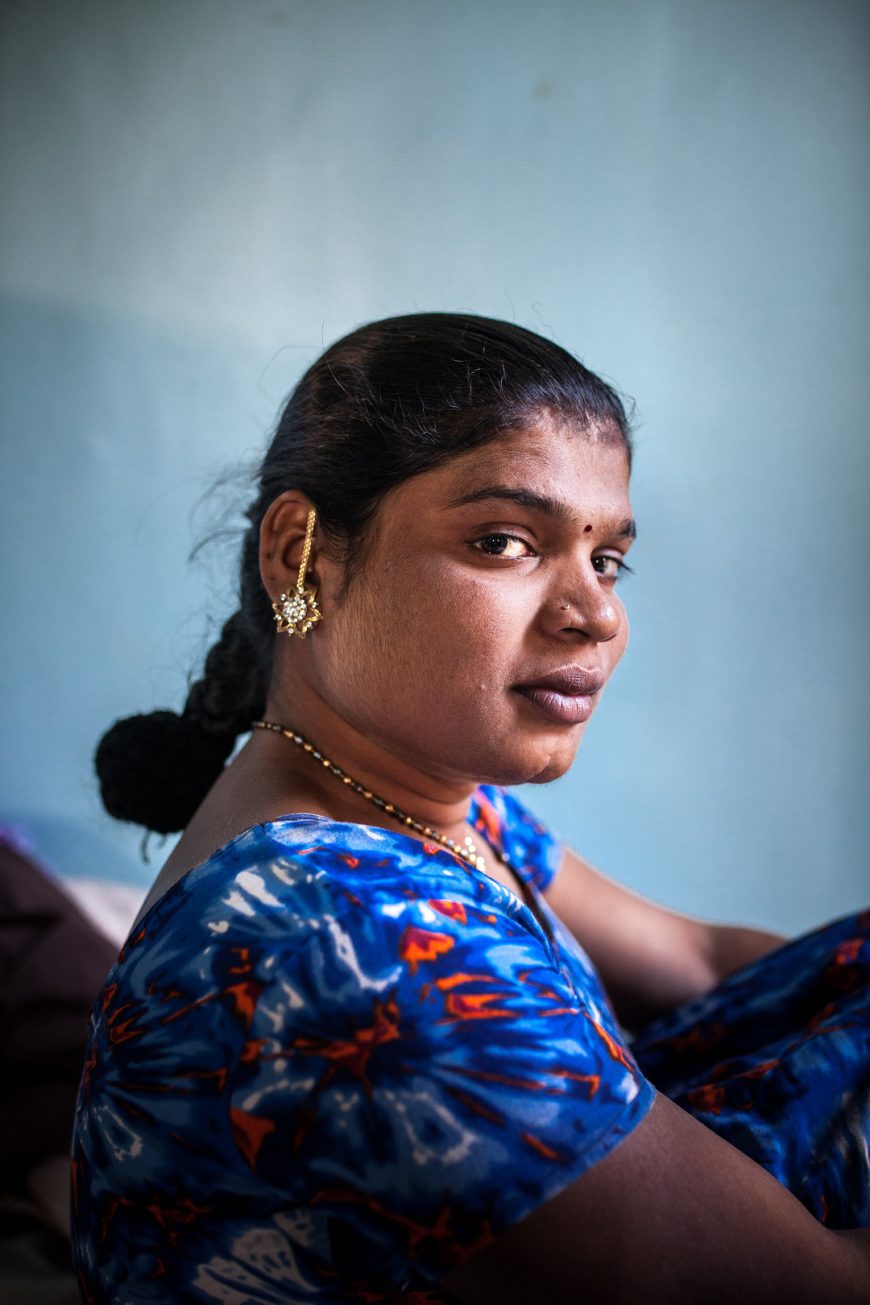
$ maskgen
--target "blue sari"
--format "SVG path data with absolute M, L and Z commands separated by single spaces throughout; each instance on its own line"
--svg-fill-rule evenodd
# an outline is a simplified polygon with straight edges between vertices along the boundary
M 93 1009 L 73 1137 L 73 1250 L 83 1296 L 91 1302 L 249 1302 L 449 1301 L 438 1279 L 597 1163 L 637 1127 L 661 1090 L 767 1167 L 831 1227 L 855 1226 L 867 1214 L 867 919 L 853 916 L 781 949 L 648 1029 L 629 1047 L 593 964 L 542 897 L 563 856 L 559 841 L 507 790 L 481 785 L 472 800 L 472 821 L 491 846 L 505 851 L 533 898 L 535 911 L 504 886 L 439 846 L 387 830 L 300 814 L 249 829 L 182 878 L 153 905 L 127 941 Z
M 836 1230 L 870 1225 L 870 910 L 845 916 L 788 942 L 731 975 L 702 998 L 679 1007 L 644 1028 L 631 1050 L 647 1077 L 667 1096 L 772 1173 L 824 1224 Z

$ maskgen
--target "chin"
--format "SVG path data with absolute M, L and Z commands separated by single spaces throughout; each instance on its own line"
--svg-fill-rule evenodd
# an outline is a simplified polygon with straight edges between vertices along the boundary
M 543 784 L 555 781 L 567 773 L 573 763 L 576 753 L 576 749 L 568 756 L 558 756 L 551 757 L 545 766 L 522 782 L 537 784 Z
M 511 755 L 506 749 L 499 757 L 499 764 L 494 769 L 494 773 L 483 778 L 479 782 L 510 786 L 526 783 L 543 784 L 555 781 L 567 773 L 573 763 L 586 729 L 584 724 L 575 733 L 572 729 L 571 736 L 534 744 L 530 740 L 522 755 L 515 749 Z

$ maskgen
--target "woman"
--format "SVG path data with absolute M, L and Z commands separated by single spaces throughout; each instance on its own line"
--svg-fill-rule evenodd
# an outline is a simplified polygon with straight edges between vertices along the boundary
M 97 762 L 107 809 L 156 831 L 185 830 L 151 891 L 94 1011 L 73 1141 L 73 1225 L 82 1292 L 92 1301 L 564 1301 L 577 1299 L 698 1301 L 864 1299 L 870 1282 L 870 1234 L 856 1231 L 866 1212 L 866 920 L 848 919 L 799 941 L 687 919 L 629 894 L 565 848 L 508 790 L 565 774 L 629 633 L 617 587 L 635 532 L 627 490 L 632 446 L 618 396 L 559 347 L 511 324 L 455 314 L 421 314 L 372 323 L 333 345 L 299 382 L 266 455 L 242 550 L 239 611 L 228 621 L 180 718 L 165 712 L 118 723 L 101 742 Z M 805 1070 L 827 1125 L 847 1086 L 852 1109 L 837 1117 L 839 1151 L 807 1138 L 794 1076 Z M 757 1115 L 741 1096 L 747 1083 L 776 1085 L 777 1112 Z M 801 1060 L 789 1022 L 818 1031 L 812 1065 Z M 817 983 L 811 999 L 800 985 L 810 969 Z M 225 766 L 239 734 L 251 736 Z

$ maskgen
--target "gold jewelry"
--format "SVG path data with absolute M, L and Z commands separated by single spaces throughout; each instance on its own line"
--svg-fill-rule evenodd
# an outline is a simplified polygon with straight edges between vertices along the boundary
M 252 722 L 253 727 L 272 731 L 280 734 L 292 741 L 315 760 L 319 762 L 342 782 L 404 826 L 408 827 L 448 848 L 476 869 L 486 871 L 485 862 L 473 839 L 467 836 L 463 846 L 432 828 L 419 822 L 391 803 L 366 788 L 319 751 L 315 746 L 302 735 L 275 722 L 257 720 Z M 511 870 L 511 863 L 502 852 L 493 849 L 499 860 Z
M 309 511 L 303 550 L 295 591 L 282 593 L 277 602 L 272 603 L 278 632 L 305 638 L 307 634 L 314 624 L 322 619 L 322 613 L 319 608 L 314 587 L 305 588 L 304 583 L 311 548 L 316 517 L 316 510 L 313 506 Z

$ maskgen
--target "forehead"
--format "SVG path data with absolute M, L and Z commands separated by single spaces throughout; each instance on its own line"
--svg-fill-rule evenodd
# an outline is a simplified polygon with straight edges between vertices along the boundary
M 483 474 L 510 469 L 532 476 L 556 477 L 565 487 L 597 481 L 614 481 L 624 489 L 628 482 L 628 465 L 626 451 L 614 427 L 604 431 L 591 431 L 561 425 L 549 424 L 525 430 L 506 432 L 484 445 L 450 462 L 445 469 L 456 475 Z M 557 482 L 551 482 L 551 489 L 557 489 Z
M 445 509 L 457 506 L 457 500 L 492 486 L 511 486 L 561 501 L 574 513 L 590 512 L 628 515 L 629 468 L 626 450 L 616 429 L 600 432 L 547 424 L 523 430 L 505 432 L 483 445 L 455 457 L 431 471 L 416 476 L 398 488 L 404 506 L 412 510 L 436 507 Z

